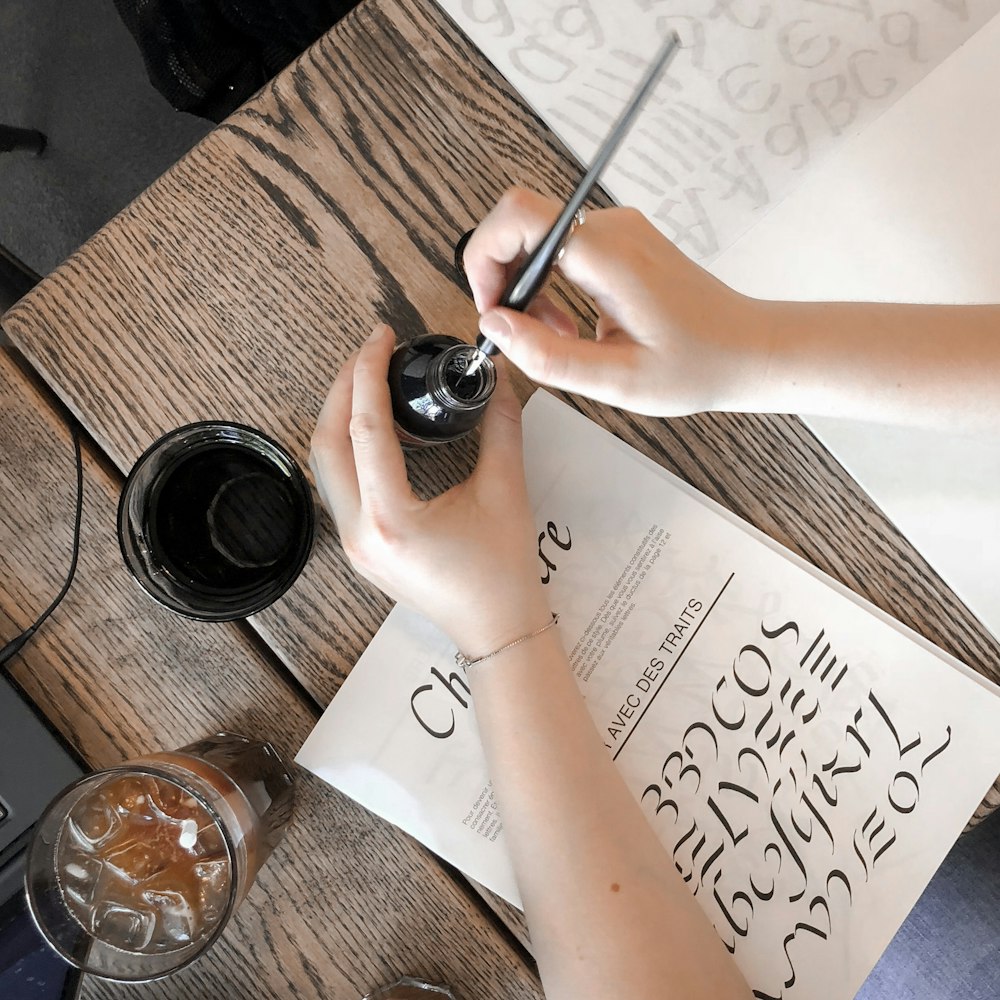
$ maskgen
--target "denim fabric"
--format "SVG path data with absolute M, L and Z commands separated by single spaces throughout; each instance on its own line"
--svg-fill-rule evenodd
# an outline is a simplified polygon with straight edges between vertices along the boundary
M 857 995 L 857 1000 L 998 1000 L 1000 996 L 1000 818 L 993 816 L 959 839 Z

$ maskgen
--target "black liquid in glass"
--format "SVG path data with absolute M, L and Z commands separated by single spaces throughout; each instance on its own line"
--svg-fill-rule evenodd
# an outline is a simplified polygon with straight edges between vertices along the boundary
M 290 571 L 301 556 L 300 539 L 308 527 L 302 498 L 276 466 L 247 448 L 214 443 L 181 458 L 161 473 L 150 494 L 148 519 L 149 540 L 164 570 L 190 590 L 212 593 L 251 593 Z

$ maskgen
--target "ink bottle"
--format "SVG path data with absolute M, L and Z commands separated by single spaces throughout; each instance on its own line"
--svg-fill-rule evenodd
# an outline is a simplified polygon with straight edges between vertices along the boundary
M 470 432 L 479 422 L 496 385 L 496 368 L 491 358 L 486 357 L 472 375 L 465 375 L 470 363 L 480 354 L 476 347 L 451 336 L 431 334 L 417 337 L 396 347 L 390 362 L 388 380 L 397 434 L 405 448 L 417 448 L 453 441 Z

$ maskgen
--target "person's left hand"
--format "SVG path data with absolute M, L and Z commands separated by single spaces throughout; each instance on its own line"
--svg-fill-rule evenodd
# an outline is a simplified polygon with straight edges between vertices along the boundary
M 444 630 L 467 656 L 481 656 L 548 623 L 551 617 L 541 583 L 534 549 L 532 518 L 524 481 L 520 407 L 503 370 L 483 421 L 479 460 L 471 478 L 428 502 L 417 498 L 410 487 L 404 457 L 394 429 L 386 371 L 395 342 L 390 328 L 381 325 L 339 374 L 320 413 L 313 437 L 310 461 L 320 494 L 336 521 L 344 549 L 356 570 L 392 598 L 413 608 Z

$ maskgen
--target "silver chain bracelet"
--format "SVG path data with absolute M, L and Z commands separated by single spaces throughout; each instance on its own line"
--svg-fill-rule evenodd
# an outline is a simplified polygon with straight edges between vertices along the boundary
M 516 639 L 485 655 L 472 660 L 461 652 L 456 652 L 454 659 L 457 665 L 465 671 L 469 668 L 492 658 L 509 649 L 534 638 L 558 624 L 559 614 L 553 613 L 551 621 L 537 630 Z

